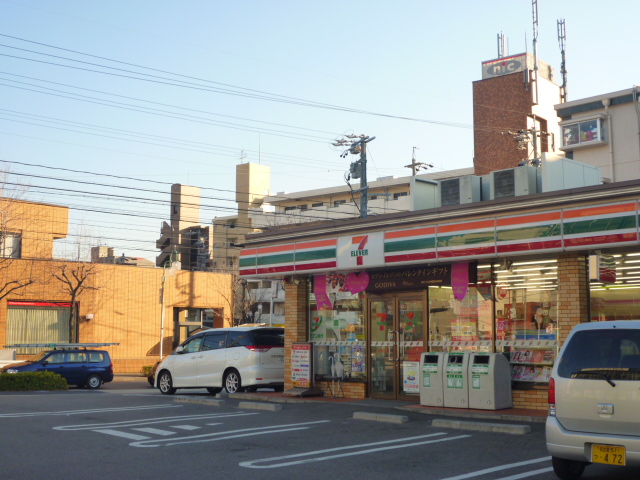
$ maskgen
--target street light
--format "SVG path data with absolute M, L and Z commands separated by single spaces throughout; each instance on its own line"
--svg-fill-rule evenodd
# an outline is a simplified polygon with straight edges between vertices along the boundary
M 167 272 L 167 266 L 169 276 L 174 276 L 176 271 L 181 270 L 181 263 L 178 259 L 178 252 L 174 249 L 171 253 L 168 260 L 163 265 L 163 269 L 161 293 L 161 321 L 160 344 L 160 348 L 159 352 L 161 361 L 163 357 L 164 332 L 165 320 L 165 287 Z M 174 258 L 174 253 L 175 255 L 175 261 Z

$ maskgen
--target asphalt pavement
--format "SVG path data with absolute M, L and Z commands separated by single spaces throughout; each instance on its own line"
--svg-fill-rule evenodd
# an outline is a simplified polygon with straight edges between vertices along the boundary
M 218 394 L 217 398 L 228 396 L 233 399 L 257 402 L 284 403 L 329 403 L 346 404 L 358 406 L 394 409 L 400 411 L 413 412 L 448 417 L 487 421 L 510 421 L 532 423 L 545 423 L 547 415 L 547 410 L 520 409 L 512 408 L 497 410 L 487 410 L 452 408 L 423 406 L 416 402 L 395 400 L 377 399 L 358 399 L 317 396 L 302 397 L 288 395 L 284 392 L 275 392 L 269 389 L 262 389 L 251 393 L 245 392 L 228 395 L 224 393 Z M 138 375 L 116 374 L 113 382 L 106 387 L 116 389 L 131 388 L 130 383 L 140 383 L 136 388 L 152 388 L 148 383 L 145 377 Z

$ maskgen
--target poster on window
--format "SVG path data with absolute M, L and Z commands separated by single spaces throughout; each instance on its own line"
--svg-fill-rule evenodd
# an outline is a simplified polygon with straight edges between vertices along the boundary
M 406 393 L 419 393 L 419 375 L 418 377 L 419 369 L 419 362 L 409 362 L 405 361 L 403 364 L 403 391 Z

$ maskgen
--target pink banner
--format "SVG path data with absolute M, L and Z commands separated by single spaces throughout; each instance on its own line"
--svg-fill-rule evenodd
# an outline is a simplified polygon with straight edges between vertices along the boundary
M 459 263 L 454 263 L 452 266 L 451 280 L 454 298 L 458 300 L 463 300 L 466 296 L 468 291 L 469 277 L 469 262 L 461 262 Z

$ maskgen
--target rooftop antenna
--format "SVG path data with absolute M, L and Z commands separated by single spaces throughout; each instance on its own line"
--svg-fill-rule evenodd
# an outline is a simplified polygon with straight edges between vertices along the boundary
M 537 50 L 538 28 L 538 4 L 537 0 L 532 0 L 533 22 L 533 45 L 534 67 L 534 76 L 533 80 L 535 83 L 535 89 L 534 94 L 535 96 L 533 104 L 536 105 L 538 104 L 538 66 Z
M 566 39 L 565 22 L 564 18 L 557 21 L 558 36 L 558 40 L 560 48 L 561 54 L 561 68 L 562 84 L 560 90 L 560 99 L 561 103 L 567 102 L 567 73 L 566 66 L 565 45 Z
M 497 35 L 498 49 L 498 58 L 503 58 L 508 55 L 508 43 L 507 39 L 502 32 Z

